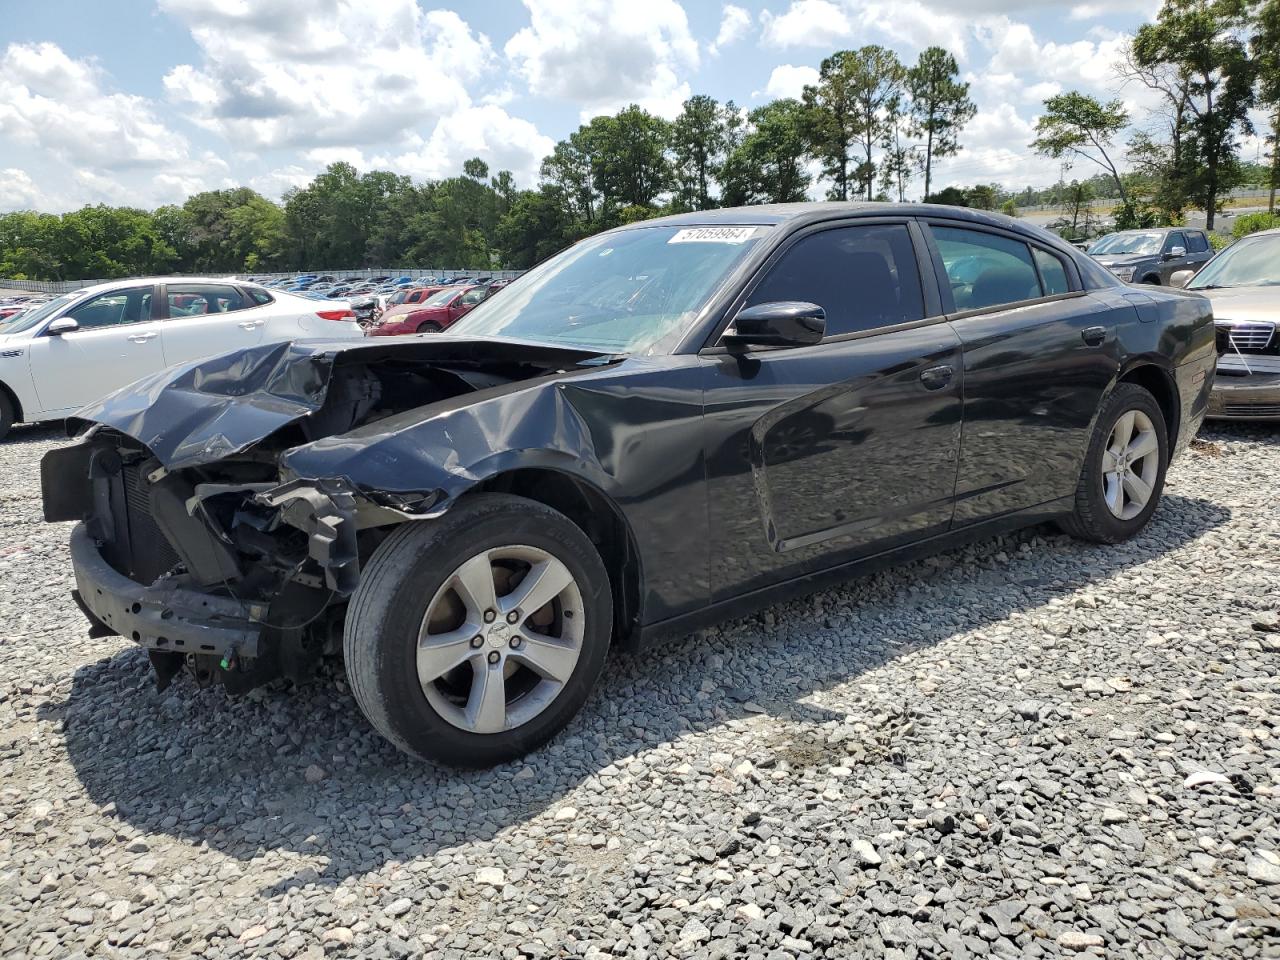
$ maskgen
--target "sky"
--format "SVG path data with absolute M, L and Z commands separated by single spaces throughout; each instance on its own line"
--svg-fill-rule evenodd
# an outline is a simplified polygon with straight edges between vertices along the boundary
M 1139 117 L 1152 106 L 1141 90 L 1121 87 L 1113 69 L 1128 35 L 1155 9 L 1155 0 L 734 0 L 469 0 L 443 6 L 424 0 L 0 0 L 0 210 L 33 209 L 58 212 L 98 202 L 154 207 L 205 189 L 249 185 L 275 200 L 336 160 L 408 174 L 419 181 L 455 175 L 472 155 L 513 172 L 520 187 L 535 186 L 541 157 L 585 120 L 635 102 L 670 119 L 695 92 L 750 108 L 780 96 L 797 96 L 830 52 L 876 42 L 911 63 L 925 46 L 940 44 L 955 53 L 979 112 L 962 136 L 963 152 L 940 165 L 937 184 L 999 181 L 1011 186 L 1046 185 L 1059 179 L 1060 167 L 1027 149 L 1044 98 L 1067 88 L 1123 98 Z M 1068 176 L 1096 173 L 1081 163 Z

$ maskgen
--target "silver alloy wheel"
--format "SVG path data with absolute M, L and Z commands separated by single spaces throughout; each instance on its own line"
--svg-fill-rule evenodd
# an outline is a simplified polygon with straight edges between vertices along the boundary
M 581 593 L 568 567 L 550 553 L 528 545 L 509 545 L 483 551 L 458 567 L 438 590 L 427 607 L 419 632 L 416 660 L 418 679 L 429 703 L 450 725 L 478 734 L 498 733 L 528 723 L 552 703 L 572 674 L 580 656 L 585 629 L 585 612 Z
M 1101 469 L 1104 499 L 1111 513 L 1122 520 L 1131 520 L 1142 512 L 1150 501 L 1159 470 L 1159 444 L 1155 426 L 1147 415 L 1139 410 L 1129 410 L 1118 419 L 1113 427 L 1103 454 Z

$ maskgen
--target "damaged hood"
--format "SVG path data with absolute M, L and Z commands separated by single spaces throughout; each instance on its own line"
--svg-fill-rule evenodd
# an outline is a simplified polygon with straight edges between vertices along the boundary
M 597 351 L 500 338 L 469 338 L 434 335 L 414 338 L 361 341 L 295 341 L 253 347 L 178 366 L 150 375 L 78 411 L 74 418 L 110 427 L 146 445 L 166 468 L 173 470 L 209 463 L 241 451 L 285 427 L 317 412 L 324 404 L 335 367 L 348 362 L 396 360 L 463 366 L 480 370 L 518 364 L 545 365 L 550 371 L 608 359 L 611 355 Z

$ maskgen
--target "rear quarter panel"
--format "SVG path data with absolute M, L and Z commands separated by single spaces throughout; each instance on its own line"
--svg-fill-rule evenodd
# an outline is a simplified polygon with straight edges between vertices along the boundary
M 1153 363 L 1169 375 L 1177 392 L 1176 406 L 1180 417 L 1175 448 L 1170 455 L 1180 454 L 1195 435 L 1204 419 L 1216 361 L 1216 351 L 1212 307 L 1207 298 L 1179 290 L 1152 288 L 1141 291 L 1147 302 L 1138 305 L 1138 321 L 1123 324 L 1119 332 L 1124 354 L 1122 375 L 1141 365 Z

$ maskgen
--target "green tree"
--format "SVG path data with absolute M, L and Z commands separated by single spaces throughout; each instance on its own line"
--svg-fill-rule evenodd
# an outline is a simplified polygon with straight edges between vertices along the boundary
M 925 138 L 918 157 L 924 179 L 924 195 L 930 194 L 934 160 L 956 155 L 960 150 L 959 135 L 976 113 L 976 106 L 969 97 L 969 84 L 958 81 L 959 71 L 954 55 L 942 48 L 934 46 L 922 51 L 915 65 L 907 71 L 906 84 L 910 99 L 909 111 L 913 134 Z
M 597 219 L 600 196 L 596 188 L 593 173 L 592 146 L 585 127 L 581 127 L 566 139 L 557 143 L 552 153 L 543 160 L 540 173 L 543 181 L 557 187 L 571 218 L 589 228 Z
M 1031 145 L 1038 153 L 1051 158 L 1081 157 L 1103 167 L 1113 179 L 1123 203 L 1128 204 L 1128 197 L 1118 169 L 1111 155 L 1115 152 L 1114 139 L 1129 123 L 1129 116 L 1119 99 L 1104 103 L 1089 95 L 1074 91 L 1053 96 L 1044 101 L 1045 112 L 1036 122 L 1036 138 Z
M 705 210 L 717 205 L 711 191 L 712 184 L 718 177 L 729 146 L 729 119 L 737 114 L 737 108 L 730 102 L 722 107 L 713 97 L 698 94 L 685 101 L 680 114 L 670 125 L 675 208 L 682 210 Z
M 1268 141 L 1272 152 L 1268 180 L 1270 191 L 1268 211 L 1275 214 L 1277 190 L 1280 186 L 1280 0 L 1263 0 L 1256 9 L 1253 20 L 1253 33 L 1250 41 L 1258 76 L 1257 100 L 1270 116 L 1271 130 Z
M 1243 33 L 1247 8 L 1244 0 L 1166 0 L 1153 23 L 1144 24 L 1134 36 L 1132 54 L 1133 63 L 1147 70 L 1164 65 L 1187 79 L 1188 149 L 1195 162 L 1187 167 L 1188 196 L 1204 204 L 1208 230 L 1214 227 L 1219 194 L 1231 187 L 1238 176 L 1237 135 L 1252 131 L 1247 113 L 1254 102 L 1255 64 L 1250 60 Z
M 748 117 L 747 131 L 736 148 L 730 152 L 722 170 L 722 200 L 728 206 L 759 203 L 804 201 L 811 181 L 803 163 L 809 147 L 806 135 L 805 107 L 796 99 L 779 99 L 751 111 Z
M 815 157 L 821 162 L 824 174 L 835 182 L 830 194 L 832 199 L 849 200 L 852 186 L 856 186 L 870 201 L 876 176 L 873 150 L 882 144 L 889 130 L 886 119 L 886 111 L 901 95 L 905 73 L 894 52 L 876 45 L 867 45 L 856 51 L 839 51 L 821 62 L 818 84 L 804 87 L 803 101 L 807 109 L 808 134 Z
M 667 145 L 670 140 L 670 123 L 633 104 L 614 115 L 596 117 L 586 127 L 585 136 L 591 161 L 593 181 L 606 206 L 614 211 L 626 206 L 651 207 L 659 195 L 670 189 L 672 180 L 670 164 L 667 155 Z
M 516 269 L 528 268 L 560 250 L 574 239 L 575 224 L 569 213 L 571 208 L 559 187 L 553 184 L 544 184 L 540 189 L 520 192 L 514 199 L 508 212 L 504 215 L 497 228 L 496 245 L 504 266 Z

